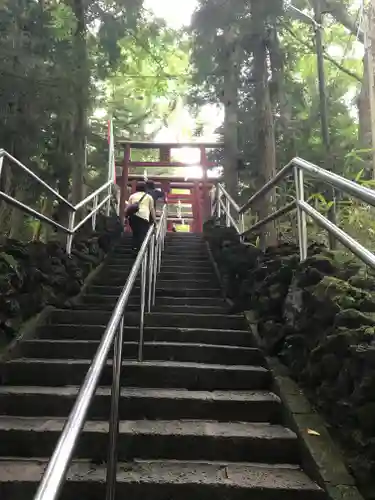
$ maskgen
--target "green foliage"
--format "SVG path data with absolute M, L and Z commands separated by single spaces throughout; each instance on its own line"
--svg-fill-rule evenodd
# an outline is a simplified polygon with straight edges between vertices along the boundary
M 317 84 L 316 56 L 314 46 L 314 32 L 311 26 L 299 20 L 291 18 L 289 9 L 282 13 L 277 3 L 265 2 L 264 19 L 269 33 L 276 28 L 279 45 L 278 49 L 269 44 L 271 89 L 274 112 L 278 165 L 285 164 L 296 154 L 319 164 L 324 163 L 325 153 L 321 138 L 319 94 Z M 239 172 L 246 185 L 257 179 L 259 167 L 254 156 L 254 142 L 257 124 L 254 120 L 253 47 L 250 2 L 227 2 L 228 8 L 221 8 L 217 0 L 201 0 L 193 24 L 193 44 L 192 61 L 195 69 L 191 97 L 192 104 L 199 105 L 203 102 L 221 103 L 223 96 L 223 78 L 227 46 L 223 31 L 227 25 L 235 26 L 236 39 L 233 43 L 238 47 L 238 63 L 240 67 L 240 78 L 238 92 L 239 122 L 238 126 L 240 153 L 245 162 L 245 168 Z M 355 115 L 355 100 L 360 88 L 360 82 L 337 68 L 329 61 L 325 61 L 329 110 L 329 120 L 333 166 L 335 171 L 342 172 L 345 154 L 358 148 L 358 121 Z M 349 36 L 347 30 L 335 20 L 327 16 L 325 20 L 324 33 L 325 54 L 337 53 L 335 60 L 351 72 L 362 75 L 362 60 L 355 50 L 355 39 Z M 311 16 L 313 12 L 308 1 L 293 3 Z M 356 10 L 353 0 L 345 2 L 350 12 Z M 281 79 L 277 78 L 282 68 Z
M 187 90 L 187 79 L 173 76 L 188 74 L 189 41 L 186 36 L 167 27 L 163 21 L 154 19 L 142 9 L 142 0 L 108 0 L 104 1 L 62 0 L 37 1 L 33 0 L 3 0 L 0 4 L 0 53 L 2 60 L 0 71 L 0 147 L 6 149 L 38 174 L 65 197 L 69 196 L 75 183 L 83 181 L 92 188 L 106 180 L 108 155 L 107 132 L 107 120 L 110 115 L 114 117 L 116 137 L 140 139 L 153 136 L 166 122 L 174 109 L 176 100 Z M 57 210 L 53 203 L 45 203 L 47 194 L 38 185 L 5 164 L 1 185 L 6 191 L 39 210 L 45 207 L 49 216 Z M 0 218 L 3 232 L 29 239 L 32 226 L 26 219 L 0 203 Z M 87 145 L 87 165 L 82 165 L 85 155 L 85 141 Z

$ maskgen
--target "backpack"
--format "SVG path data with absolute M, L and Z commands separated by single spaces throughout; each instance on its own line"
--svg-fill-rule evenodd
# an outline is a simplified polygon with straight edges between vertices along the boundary
M 151 195 L 155 202 L 160 199 L 164 199 L 165 198 L 165 194 L 164 193 L 161 189 L 155 189 L 149 192 L 150 196 Z
M 126 210 L 125 211 L 125 215 L 126 217 L 130 217 L 134 215 L 139 211 L 140 205 L 144 198 L 146 197 L 147 193 L 144 193 L 140 200 L 127 206 Z

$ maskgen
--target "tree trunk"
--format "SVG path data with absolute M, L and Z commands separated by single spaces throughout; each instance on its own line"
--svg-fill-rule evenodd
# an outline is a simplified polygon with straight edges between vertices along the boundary
M 371 143 L 372 153 L 371 155 L 372 165 L 372 178 L 375 179 L 375 24 L 375 0 L 371 0 L 369 7 L 365 38 L 365 53 L 367 69 L 367 77 L 370 117 Z
M 88 60 L 86 40 L 86 28 L 84 0 L 68 0 L 68 3 L 72 9 L 76 18 L 77 25 L 74 37 L 74 46 L 76 67 L 77 79 L 77 84 L 75 89 L 76 111 L 73 140 L 74 148 L 74 159 L 72 175 L 72 201 L 75 205 L 82 200 L 83 194 L 83 182 L 85 167 L 85 153 L 86 143 L 87 121 L 88 96 L 89 92 L 89 77 Z
M 47 242 L 51 239 L 51 235 L 53 231 L 52 226 L 43 222 L 39 222 L 36 227 L 33 234 L 33 241 L 42 241 Z M 53 197 L 47 195 L 44 199 L 42 204 L 41 213 L 49 218 L 53 218 Z
M 370 107 L 369 92 L 369 76 L 367 60 L 367 54 L 365 54 L 363 62 L 364 73 L 363 74 L 363 81 L 357 103 L 359 116 L 358 138 L 361 149 L 370 149 L 372 140 L 371 139 L 371 117 L 369 111 Z M 370 157 L 368 159 L 370 162 Z
M 257 129 L 256 140 L 256 150 L 257 164 L 259 165 L 258 186 L 260 188 L 276 174 L 276 162 L 274 124 L 270 96 L 268 80 L 267 60 L 268 58 L 266 42 L 267 38 L 264 14 L 264 9 L 262 3 L 257 0 L 252 0 L 252 35 L 253 55 L 254 59 L 253 66 L 253 75 L 255 83 L 255 94 L 256 110 L 255 117 Z M 264 218 L 271 213 L 275 207 L 275 190 L 272 190 L 258 202 L 258 210 L 260 219 Z M 277 237 L 275 223 L 273 222 L 263 227 L 260 239 L 261 248 L 264 249 L 268 246 L 277 244 Z
M 21 210 L 17 208 L 13 208 L 11 213 L 10 220 L 10 224 L 9 237 L 14 239 L 23 240 L 23 231 L 24 227 L 25 213 Z M 23 186 L 18 185 L 15 190 L 14 197 L 17 201 L 24 202 L 24 197 L 25 191 Z
M 272 76 L 272 91 L 270 94 L 272 107 L 278 112 L 279 118 L 279 132 L 283 139 L 284 148 L 289 153 L 285 161 L 290 161 L 293 157 L 297 156 L 294 134 L 291 134 L 292 128 L 292 107 L 286 96 L 285 87 L 285 82 L 284 59 L 277 30 L 277 26 L 274 22 L 270 31 L 268 39 L 268 47 Z M 278 164 L 280 159 L 276 156 Z
M 9 230 L 10 226 L 10 220 L 12 209 L 10 205 L 4 201 L 0 201 L 0 233 L 7 234 Z M 10 166 L 4 158 L 1 178 L 0 179 L 0 189 L 6 193 L 6 194 L 10 194 L 12 183 L 12 170 Z
M 238 199 L 238 170 L 237 166 L 238 160 L 238 56 L 238 47 L 236 41 L 236 35 L 232 27 L 228 27 L 224 34 L 226 50 L 225 58 L 227 65 L 224 80 L 223 102 L 225 111 L 224 124 L 224 181 L 228 192 L 234 199 Z

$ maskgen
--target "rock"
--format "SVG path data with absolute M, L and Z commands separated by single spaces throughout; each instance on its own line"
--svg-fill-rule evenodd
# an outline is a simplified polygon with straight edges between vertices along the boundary
M 375 292 L 375 279 L 372 277 L 366 277 L 358 275 L 356 275 L 349 278 L 348 282 L 351 286 L 364 290 L 368 291 Z
M 283 344 L 285 338 L 287 334 L 287 330 L 285 329 L 284 325 L 273 320 L 269 320 L 259 325 L 259 333 L 261 334 L 262 340 L 263 345 L 266 349 L 271 355 L 276 355 L 280 350 Z
M 313 403 L 324 415 L 335 431 L 346 453 L 360 486 L 368 493 L 367 500 L 375 498 L 375 274 L 368 271 L 346 252 L 332 252 L 317 243 L 308 247 L 308 257 L 304 263 L 299 263 L 299 249 L 295 244 L 288 242 L 269 248 L 263 253 L 255 249 L 250 257 L 235 235 L 211 220 L 210 244 L 216 245 L 213 253 L 238 312 L 245 309 L 254 309 L 259 319 L 259 333 L 263 346 L 269 354 L 278 356 L 298 382 L 307 389 Z
M 103 226 L 102 233 L 98 230 L 94 234 L 86 229 L 75 238 L 73 246 L 72 257 L 68 257 L 62 244 L 56 241 L 46 243 L 36 242 L 24 243 L 4 238 L 0 250 L 0 336 L 7 339 L 12 338 L 16 333 L 23 321 L 33 316 L 48 304 L 61 307 L 68 298 L 79 293 L 84 279 L 93 267 L 99 264 L 104 257 L 105 253 L 99 242 L 104 241 L 109 249 L 112 243 L 122 233 L 122 227 L 111 219 L 100 217 L 98 221 L 98 228 Z M 104 239 L 99 238 L 100 234 Z
M 346 309 L 338 312 L 335 317 L 334 323 L 335 327 L 343 327 L 353 329 L 355 329 L 363 325 L 373 326 L 375 328 L 375 313 L 362 313 L 361 311 L 354 309 Z
M 375 402 L 368 402 L 361 406 L 356 410 L 356 416 L 358 420 L 359 427 L 364 431 L 364 433 L 371 436 L 375 435 Z

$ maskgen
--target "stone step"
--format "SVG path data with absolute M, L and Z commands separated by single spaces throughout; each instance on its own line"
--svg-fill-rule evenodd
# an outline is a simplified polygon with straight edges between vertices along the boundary
M 191 273 L 180 274 L 160 273 L 157 278 L 157 286 L 162 287 L 170 287 L 171 289 L 188 287 L 192 288 L 194 287 L 199 289 L 202 285 L 203 288 L 213 288 L 218 285 L 217 278 L 213 275 L 195 275 Z M 126 273 L 109 274 L 107 270 L 103 269 L 95 278 L 94 285 L 124 286 L 127 280 L 129 273 L 125 272 Z M 139 284 L 140 280 L 140 273 L 134 283 Z
M 207 246 L 204 240 L 189 241 L 181 240 L 180 241 L 176 240 L 172 240 L 166 239 L 165 241 L 165 245 L 166 249 L 171 248 L 176 248 L 194 249 L 198 249 L 207 251 Z
M 162 261 L 162 266 L 168 266 L 180 268 L 185 268 L 208 269 L 212 270 L 212 265 L 209 260 L 204 259 L 204 260 L 185 261 L 185 260 L 180 258 L 174 259 L 166 259 L 164 255 Z M 134 258 L 130 258 L 114 256 L 109 256 L 106 261 L 106 265 L 111 266 L 121 266 L 126 265 L 130 267 L 134 264 Z
M 156 304 L 159 306 L 171 305 L 172 306 L 209 306 L 228 307 L 227 302 L 220 298 L 208 297 L 169 297 L 166 296 L 162 297 L 158 297 Z M 80 296 L 80 302 L 84 304 L 93 304 L 97 305 L 99 304 L 103 307 L 107 305 L 114 306 L 118 299 L 119 295 L 107 295 L 109 296 L 92 294 L 88 294 Z M 130 303 L 134 305 L 139 305 L 139 299 L 132 298 Z
M 216 420 L 226 422 L 230 421 L 253 422 L 271 422 L 275 424 L 281 422 L 281 404 L 279 399 L 274 393 L 258 391 L 249 392 L 201 391 L 192 391 L 177 389 L 156 389 L 122 388 L 119 405 L 120 419 L 137 420 L 145 419 L 149 420 L 166 419 L 170 420 L 191 419 Z M 1 415 L 28 417 L 68 417 L 78 394 L 79 386 L 62 387 L 4 386 L 0 388 L 0 401 Z M 110 387 L 99 387 L 89 411 L 89 419 L 96 420 L 108 420 L 110 411 Z
M 171 304 L 173 305 L 159 305 L 153 306 L 152 310 L 155 312 L 166 313 L 172 314 L 177 313 L 204 314 L 225 314 L 228 310 L 230 306 L 205 306 L 177 305 Z M 92 310 L 96 311 L 99 309 L 102 311 L 113 311 L 115 304 L 103 303 L 105 304 L 101 304 L 99 299 L 97 304 L 92 303 L 90 304 L 79 302 L 77 302 L 70 308 L 76 310 Z M 127 304 L 126 310 L 132 312 L 140 311 L 140 299 L 133 299 Z
M 164 361 L 146 361 L 142 363 L 127 360 L 122 363 L 121 381 L 122 387 L 179 388 L 194 390 L 269 390 L 271 379 L 270 373 L 266 368 L 258 366 L 226 365 Z M 1 380 L 4 385 L 44 385 L 47 381 L 50 386 L 81 385 L 92 360 L 21 358 L 7 362 L 2 368 Z M 101 385 L 110 385 L 112 380 L 112 364 L 109 360 L 104 368 L 101 379 Z
M 162 287 L 159 281 L 157 281 L 156 292 L 156 297 L 168 297 L 172 296 L 177 297 L 198 297 L 202 295 L 206 297 L 221 297 L 222 294 L 219 288 L 205 287 L 199 287 L 199 289 L 193 286 L 192 288 L 172 288 L 167 285 Z M 119 295 L 123 289 L 123 286 L 97 285 L 89 285 L 86 289 L 86 293 L 90 294 L 105 295 Z M 132 296 L 139 296 L 140 291 L 138 286 L 135 286 L 131 295 Z
M 162 259 L 163 262 L 168 262 L 171 260 L 182 260 L 186 262 L 194 261 L 201 261 L 203 260 L 209 263 L 208 258 L 207 251 L 203 252 L 199 251 L 191 251 L 187 249 L 183 250 L 175 250 L 173 249 L 169 250 L 167 249 L 163 252 Z
M 241 315 L 207 314 L 199 314 L 177 313 L 173 314 L 161 313 L 149 313 L 145 315 L 145 326 L 158 326 L 163 327 L 172 326 L 182 328 L 190 328 L 233 329 L 235 330 L 248 329 L 244 317 Z M 54 309 L 50 314 L 47 320 L 49 324 L 107 325 L 111 316 L 111 312 L 107 311 L 76 310 Z M 125 326 L 139 326 L 139 313 L 129 312 L 124 315 Z
M 213 274 L 213 269 L 211 264 L 208 262 L 206 266 L 202 265 L 197 265 L 193 263 L 182 263 L 182 262 L 178 265 L 174 264 L 170 265 L 167 263 L 162 262 L 161 272 L 167 272 L 178 273 L 176 272 L 185 273 L 191 272 L 198 273 L 204 273 Z M 120 272 L 129 271 L 134 263 L 130 262 L 125 265 L 122 263 L 106 263 L 105 268 L 112 272 Z
M 153 327 L 145 327 L 144 334 L 145 341 L 164 342 L 176 342 L 206 344 L 227 345 L 251 347 L 255 347 L 255 341 L 251 332 L 242 330 L 202 329 L 197 328 Z M 105 330 L 105 326 L 79 325 L 71 325 L 67 324 L 63 325 L 55 324 L 57 325 L 43 325 L 38 327 L 36 331 L 36 336 L 43 339 L 88 340 L 99 340 L 103 335 Z M 135 327 L 124 327 L 124 340 L 133 341 L 138 341 L 139 337 L 139 328 Z
M 175 256 L 184 257 L 188 258 L 188 256 L 200 260 L 208 259 L 208 253 L 206 247 L 190 247 L 190 245 L 185 245 L 169 247 L 170 246 L 166 245 L 163 251 L 163 257 Z M 111 251 L 111 256 L 116 256 L 131 255 L 131 247 L 120 247 L 120 246 Z
M 158 280 L 183 280 L 184 282 L 189 280 L 206 281 L 214 280 L 217 285 L 217 279 L 213 271 L 206 272 L 204 271 L 196 271 L 189 269 L 184 270 L 178 269 L 173 271 L 169 271 L 162 269 L 158 276 Z M 129 273 L 129 269 L 114 269 L 114 270 L 109 267 L 105 266 L 98 275 L 98 277 L 104 275 L 110 278 L 126 278 Z
M 201 315 L 207 315 L 226 314 L 229 310 L 229 306 L 208 306 L 174 305 L 156 305 L 152 309 L 153 312 L 158 313 L 166 313 L 170 314 L 181 313 Z
M 216 460 L 241 461 L 275 463 L 299 463 L 299 454 L 297 436 L 291 430 L 279 425 L 260 423 L 252 423 L 236 422 L 232 423 L 200 420 L 121 420 L 119 424 L 119 433 L 117 441 L 118 458 L 122 461 L 135 459 Z M 0 419 L 0 455 L 7 457 L 47 457 L 51 455 L 65 423 L 65 418 L 19 417 L 2 417 Z M 107 460 L 108 421 L 87 421 L 75 450 L 75 457 L 89 459 L 97 464 Z
M 149 360 L 191 362 L 199 362 L 213 364 L 236 365 L 252 365 L 265 366 L 265 357 L 258 348 L 190 343 L 162 342 L 145 342 L 143 351 L 145 359 Z M 38 340 L 25 340 L 20 344 L 21 356 L 35 358 L 76 359 L 92 359 L 99 346 L 99 341 L 79 340 Z M 135 341 L 124 341 L 123 346 L 123 359 L 137 359 L 139 342 Z
M 218 462 L 154 461 L 119 462 L 118 468 L 115 500 L 127 499 L 138 500 L 144 499 L 155 500 L 300 500 L 322 500 L 326 498 L 325 493 L 297 467 L 293 465 L 277 465 Z M 0 496 L 5 500 L 29 500 L 34 497 L 37 486 L 48 462 L 35 458 L 22 461 L 6 460 L 0 461 Z M 82 499 L 91 500 L 104 500 L 106 492 L 106 466 L 94 464 L 88 461 L 75 461 L 68 474 L 67 482 L 59 496 L 60 500 Z

